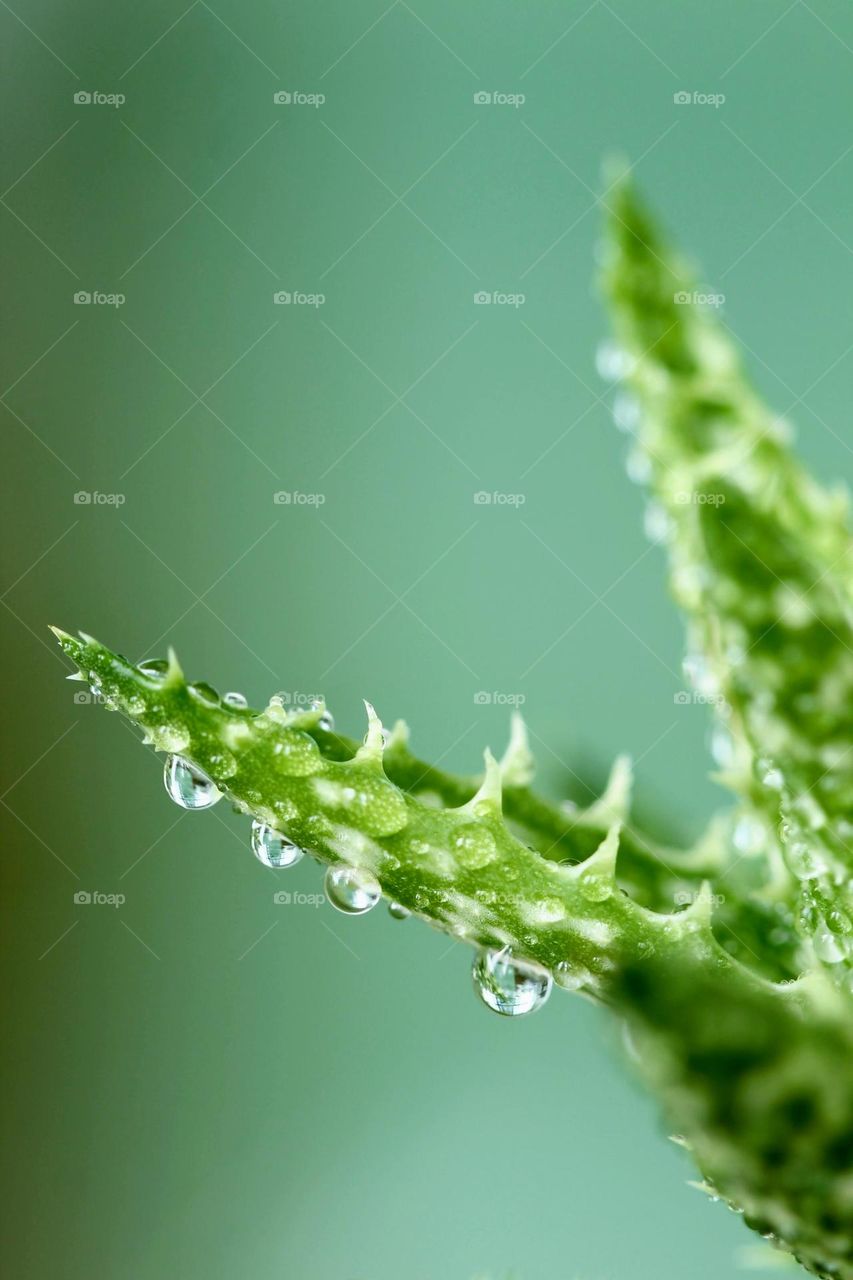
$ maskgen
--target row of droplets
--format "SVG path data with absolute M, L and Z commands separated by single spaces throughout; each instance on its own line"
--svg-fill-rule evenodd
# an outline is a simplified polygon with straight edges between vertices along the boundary
M 474 958 L 472 973 L 474 989 L 488 1008 L 504 1016 L 519 1016 L 533 1012 L 542 1007 L 552 991 L 552 979 L 547 971 L 516 959 L 507 946 L 499 950 L 482 949 Z M 332 906 L 346 915 L 363 915 L 373 909 L 381 900 L 381 888 L 376 878 L 362 868 L 334 864 L 326 869 L 324 884 L 325 895 Z M 184 757 L 172 754 L 167 757 L 164 769 L 164 782 L 167 793 L 176 804 L 187 810 L 205 810 L 221 800 L 222 793 L 205 772 Z M 250 845 L 257 859 L 266 867 L 277 870 L 296 866 L 304 857 L 304 849 L 260 819 L 253 819 Z M 406 919 L 411 913 L 402 904 L 391 902 L 388 911 L 394 919 Z M 242 695 L 226 694 L 222 701 L 229 701 Z

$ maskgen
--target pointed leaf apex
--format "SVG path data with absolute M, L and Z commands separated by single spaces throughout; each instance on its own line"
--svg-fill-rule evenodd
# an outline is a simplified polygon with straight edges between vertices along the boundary
M 532 780 L 535 768 L 535 761 L 529 745 L 529 739 L 526 724 L 520 712 L 516 710 L 512 712 L 509 744 L 500 763 L 501 774 L 503 785 L 509 787 L 521 787 L 528 786 Z

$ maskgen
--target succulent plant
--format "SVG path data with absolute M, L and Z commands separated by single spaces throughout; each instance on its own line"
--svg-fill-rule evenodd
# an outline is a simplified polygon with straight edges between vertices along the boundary
M 585 811 L 551 803 L 532 790 L 533 763 L 522 720 L 516 715 L 503 759 L 486 754 L 482 776 L 457 778 L 415 757 L 402 721 L 387 733 L 369 704 L 363 742 L 338 735 L 324 705 L 293 712 L 274 696 L 262 711 L 184 677 L 176 658 L 136 666 L 88 637 L 56 632 L 62 647 L 106 706 L 127 715 L 166 758 L 166 789 L 186 808 L 205 808 L 223 795 L 253 820 L 252 848 L 267 865 L 285 868 L 307 852 L 326 865 L 326 896 L 339 909 L 358 915 L 385 897 L 396 915 L 411 914 L 473 945 L 475 988 L 496 1012 L 515 1015 L 539 1008 L 555 986 L 594 997 L 627 1022 L 638 1063 L 701 1172 L 705 1189 L 817 1275 L 853 1280 L 853 848 L 851 550 L 845 494 L 820 489 L 789 453 L 789 429 L 754 396 L 721 321 L 698 304 L 691 273 L 663 240 L 626 181 L 611 196 L 604 281 L 614 316 L 615 341 L 604 354 L 605 368 L 623 382 L 616 417 L 634 435 L 632 468 L 650 487 L 649 530 L 668 547 L 673 591 L 688 619 L 688 670 L 698 697 L 714 707 L 716 764 L 737 799 L 691 850 L 666 849 L 630 821 L 630 765 L 617 759 L 606 792 Z

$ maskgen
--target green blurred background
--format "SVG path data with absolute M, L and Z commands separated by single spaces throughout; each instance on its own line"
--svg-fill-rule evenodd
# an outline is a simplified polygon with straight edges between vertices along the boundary
M 623 1065 L 618 1033 L 593 1006 L 558 994 L 538 1019 L 505 1024 L 474 1002 L 466 950 L 421 926 L 273 903 L 277 887 L 320 890 L 313 863 L 275 878 L 249 855 L 247 823 L 225 812 L 178 816 L 160 784 L 161 766 L 124 723 L 76 700 L 46 626 L 82 627 L 136 659 L 177 646 L 188 674 L 261 700 L 275 690 L 324 693 L 345 732 L 362 731 L 361 696 L 412 723 L 416 750 L 461 771 L 476 770 L 484 744 L 501 750 L 509 718 L 503 695 L 522 696 L 548 791 L 587 798 L 618 749 L 637 758 L 640 807 L 680 838 L 696 834 L 721 796 L 707 776 L 705 711 L 672 702 L 680 687 L 681 628 L 663 584 L 663 555 L 642 538 L 642 496 L 624 475 L 625 438 L 616 431 L 593 357 L 607 324 L 594 287 L 602 158 L 618 150 L 637 163 L 637 178 L 718 292 L 759 387 L 799 424 L 800 450 L 823 479 L 849 475 L 853 15 L 847 3 L 689 3 L 323 0 L 309 6 L 268 0 L 126 3 L 19 0 L 0 9 L 4 69 L 3 248 L 8 325 L 1 349 L 6 493 L 3 584 L 6 763 L 3 803 L 7 1273 L 19 1277 L 311 1277 L 315 1280 L 422 1280 L 498 1276 L 717 1280 L 736 1275 L 747 1235 L 736 1219 L 684 1185 L 693 1174 Z M 121 907 L 74 904 L 79 890 L 124 895 Z M 123 305 L 74 304 L 77 292 L 125 295 Z M 525 295 L 522 305 L 474 303 L 476 292 Z M 726 95 L 724 104 L 673 102 L 679 92 Z M 524 496 L 521 503 L 474 503 L 476 491 Z M 79 94 L 125 95 L 122 105 L 74 101 Z M 275 492 L 324 497 L 276 505 Z M 124 499 L 74 503 L 78 492 Z

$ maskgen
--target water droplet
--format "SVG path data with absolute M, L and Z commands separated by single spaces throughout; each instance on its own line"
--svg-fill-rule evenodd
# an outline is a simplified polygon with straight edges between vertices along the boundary
M 671 529 L 671 522 L 669 516 L 661 505 L 655 502 L 650 502 L 645 509 L 643 522 L 645 535 L 652 543 L 659 544 L 667 540 Z
M 322 766 L 319 749 L 316 743 L 309 735 L 296 730 L 283 729 L 273 747 L 273 754 L 277 767 L 288 776 L 307 776 L 318 772 Z
M 483 950 L 475 957 L 472 973 L 475 990 L 487 1006 L 494 1011 L 505 1016 L 519 1016 L 536 1011 L 547 1001 L 552 988 L 552 978 L 548 972 L 528 963 L 514 959 L 508 947 L 499 951 Z
M 640 405 L 634 396 L 625 392 L 621 392 L 616 395 L 613 404 L 613 420 L 619 430 L 628 433 L 634 433 L 640 425 L 641 417 Z
M 495 839 L 486 827 L 476 824 L 465 824 L 456 830 L 451 839 L 451 846 L 461 865 L 468 869 L 477 869 L 487 865 L 494 860 L 496 849 Z
M 375 907 L 381 896 L 380 885 L 370 873 L 358 868 L 342 865 L 328 867 L 325 877 L 325 893 L 331 905 L 345 914 L 360 915 Z
M 610 879 L 599 873 L 588 871 L 581 874 L 578 884 L 582 894 L 589 902 L 604 902 L 612 893 L 613 885 Z
M 396 920 L 406 920 L 411 914 L 410 910 L 399 903 L 395 902 L 391 902 L 388 908 L 389 914 Z
M 270 826 L 256 819 L 252 824 L 251 841 L 253 853 L 263 865 L 276 869 L 295 866 L 304 856 L 303 850 L 285 836 Z
M 221 798 L 221 793 L 212 780 L 201 769 L 179 755 L 169 755 L 165 763 L 164 772 L 164 781 L 166 789 L 171 799 L 182 808 L 193 810 L 209 808 Z
M 777 791 L 781 791 L 784 785 L 784 778 L 778 767 L 768 757 L 761 757 L 756 763 L 757 772 L 762 783 L 771 790 Z
M 554 973 L 556 983 L 565 990 L 572 991 L 578 990 L 589 976 L 586 970 L 575 967 L 564 960 L 557 963 Z
M 190 735 L 184 726 L 176 723 L 169 723 L 152 727 L 150 733 L 153 742 L 157 750 L 173 753 L 179 753 L 187 749 L 190 743 Z
M 625 351 L 609 338 L 600 343 L 597 349 L 595 359 L 597 372 L 604 381 L 615 382 L 624 378 L 630 372 L 632 361 Z
M 249 705 L 244 695 L 232 689 L 227 693 L 223 693 L 222 700 L 226 707 L 235 707 L 240 711 L 244 711 Z
M 631 482 L 638 485 L 647 485 L 651 479 L 652 473 L 652 465 L 648 456 L 642 449 L 633 448 L 626 457 L 626 474 Z
M 711 697 L 718 695 L 720 688 L 718 676 L 708 663 L 704 655 L 696 653 L 687 655 L 683 660 L 682 667 L 685 675 L 695 690 L 704 696 Z
M 710 738 L 710 751 L 715 762 L 721 769 L 729 768 L 735 761 L 735 748 L 733 740 L 729 732 L 722 725 L 716 724 L 712 730 Z
M 218 706 L 220 701 L 218 693 L 213 687 L 205 682 L 196 682 L 188 686 L 189 692 L 200 701 L 204 704 L 210 706 Z
M 224 694 L 221 701 L 226 705 L 238 709 L 245 709 L 249 706 L 247 700 L 242 693 L 234 691 L 229 691 Z
M 737 821 L 732 834 L 732 839 L 736 849 L 744 855 L 752 855 L 761 852 L 765 845 L 767 838 L 767 831 L 763 822 L 755 816 L 750 814 L 743 814 Z
M 833 965 L 841 962 L 845 957 L 845 952 L 838 938 L 831 933 L 828 928 L 824 927 L 816 932 L 813 939 L 815 952 L 819 959 L 824 963 Z
M 162 678 L 167 674 L 169 666 L 168 661 L 164 659 L 152 659 L 139 664 L 138 670 L 145 675 L 151 678 Z
M 325 702 L 320 699 L 313 699 L 310 704 L 310 711 L 323 711 L 317 723 L 317 727 L 327 732 L 334 732 L 335 723 L 333 715 L 325 706 Z

